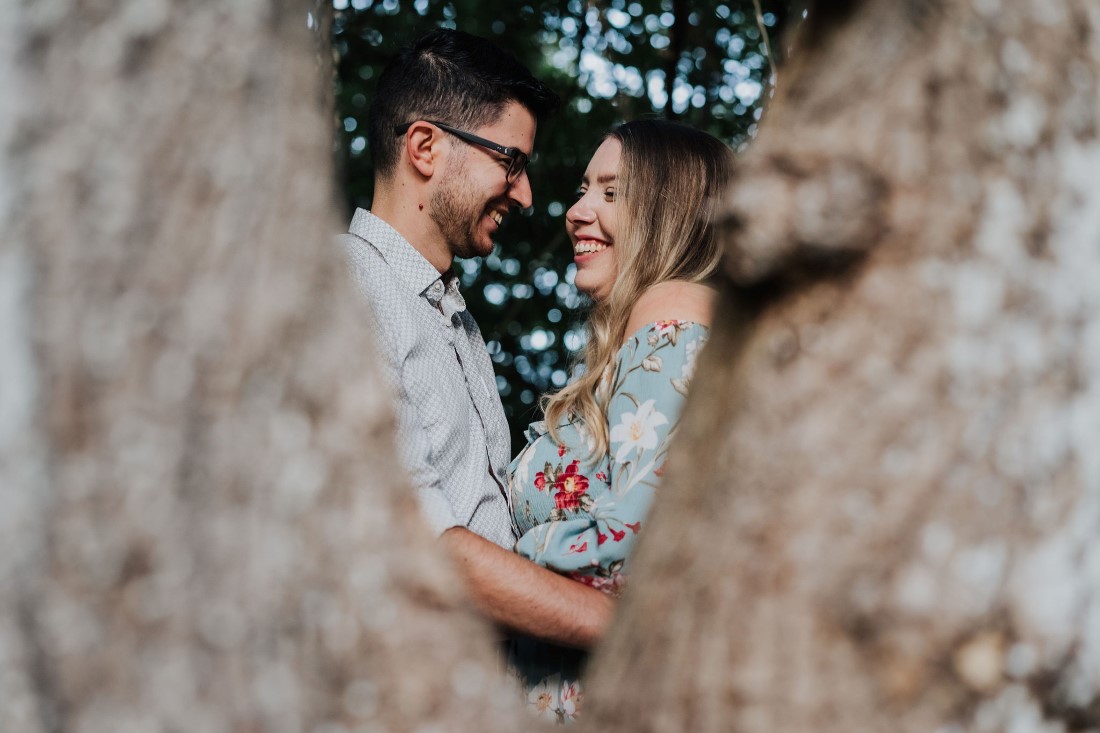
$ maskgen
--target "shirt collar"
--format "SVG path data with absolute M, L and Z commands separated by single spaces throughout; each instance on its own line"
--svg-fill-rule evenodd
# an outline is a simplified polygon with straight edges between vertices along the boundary
M 442 307 L 445 315 L 449 304 L 452 309 L 451 313 L 465 309 L 465 304 L 457 290 L 457 278 L 450 272 L 441 275 L 407 240 L 390 225 L 367 210 L 356 209 L 348 232 L 365 240 L 375 247 L 402 282 L 418 295 L 424 297 L 436 307 Z
M 459 291 L 459 279 L 454 272 L 449 272 L 440 276 L 429 285 L 421 294 L 430 303 L 441 311 L 446 318 L 450 319 L 452 315 L 466 310 L 466 305 L 464 299 Z

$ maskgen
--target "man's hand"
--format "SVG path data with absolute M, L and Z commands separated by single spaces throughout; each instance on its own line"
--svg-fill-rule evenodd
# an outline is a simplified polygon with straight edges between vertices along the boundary
M 614 609 L 614 601 L 608 595 L 539 566 L 520 556 L 496 545 L 464 528 L 456 527 L 444 532 L 440 540 L 455 562 L 477 607 L 495 623 L 513 631 L 567 646 L 585 649 L 590 648 L 604 633 Z

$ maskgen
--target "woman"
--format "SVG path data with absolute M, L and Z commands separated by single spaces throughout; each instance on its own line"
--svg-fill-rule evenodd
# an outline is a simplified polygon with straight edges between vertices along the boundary
M 670 436 L 674 432 L 698 349 L 705 342 L 714 291 L 704 283 L 717 269 L 720 253 L 710 222 L 712 203 L 730 175 L 734 155 L 725 145 L 705 133 L 667 121 L 645 120 L 624 123 L 605 138 L 588 165 L 575 203 L 567 213 L 567 231 L 575 249 L 576 286 L 593 300 L 582 372 L 567 387 L 543 400 L 545 420 L 528 427 L 528 444 L 510 465 L 510 489 L 520 538 L 515 550 L 537 563 L 614 595 L 620 593 L 629 565 L 629 554 L 660 480 Z M 585 654 L 524 638 L 513 645 L 511 660 L 526 686 L 529 702 L 541 715 L 564 722 L 576 716 L 580 693 L 577 681 Z

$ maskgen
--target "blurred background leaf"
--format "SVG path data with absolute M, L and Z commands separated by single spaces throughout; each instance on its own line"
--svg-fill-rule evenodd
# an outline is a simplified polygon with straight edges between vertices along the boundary
M 535 204 L 532 211 L 507 217 L 492 256 L 456 262 L 468 307 L 480 325 L 496 368 L 498 388 L 512 429 L 513 450 L 521 448 L 526 423 L 538 418 L 537 397 L 564 384 L 583 343 L 584 298 L 573 287 L 574 268 L 564 218 L 586 164 L 605 133 L 622 121 L 648 116 L 670 117 L 707 131 L 738 149 L 753 135 L 767 94 L 770 73 L 764 34 L 773 40 L 781 36 L 785 26 L 804 15 L 797 2 L 761 2 L 759 15 L 753 2 L 709 0 L 557 0 L 489 3 L 472 0 L 334 0 L 333 34 L 336 63 L 337 160 L 349 218 L 355 207 L 370 208 L 373 178 L 366 138 L 367 113 L 377 75 L 401 46 L 436 26 L 455 28 L 489 38 L 519 58 L 565 100 L 561 112 L 540 127 L 530 171 Z

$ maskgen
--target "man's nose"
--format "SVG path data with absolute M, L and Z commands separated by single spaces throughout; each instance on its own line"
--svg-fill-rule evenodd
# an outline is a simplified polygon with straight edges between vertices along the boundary
M 529 177 L 525 169 L 516 180 L 511 185 L 509 191 L 509 199 L 515 203 L 519 208 L 526 209 L 533 205 L 533 197 Z

